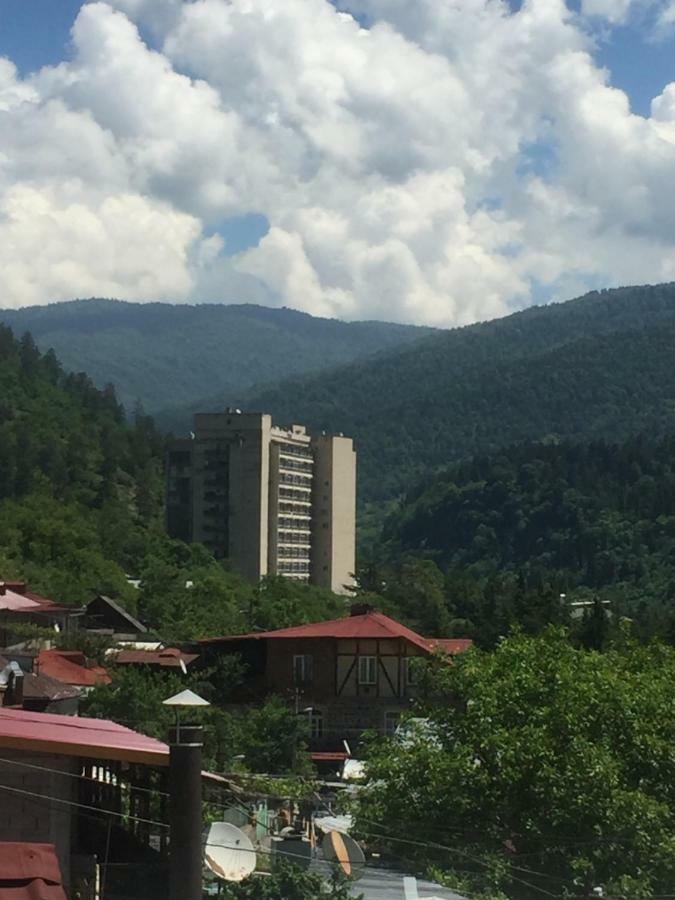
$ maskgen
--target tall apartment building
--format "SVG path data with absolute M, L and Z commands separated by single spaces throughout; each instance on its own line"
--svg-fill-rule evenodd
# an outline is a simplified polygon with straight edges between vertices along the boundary
M 355 563 L 356 456 L 351 438 L 327 434 L 309 435 L 304 426 L 294 425 L 287 430 L 273 426 L 270 414 L 230 412 L 195 415 L 193 437 L 172 442 L 168 455 L 167 494 L 167 528 L 173 537 L 205 544 L 217 557 L 227 557 L 241 574 L 254 582 L 267 574 L 277 574 L 326 587 L 340 593 L 353 581 Z

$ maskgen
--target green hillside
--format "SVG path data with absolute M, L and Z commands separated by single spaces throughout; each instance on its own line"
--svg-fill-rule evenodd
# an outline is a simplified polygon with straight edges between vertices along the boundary
M 563 304 L 532 308 L 501 320 L 433 335 L 411 346 L 314 376 L 289 379 L 282 384 L 235 398 L 237 405 L 269 411 L 281 422 L 302 421 L 314 428 L 341 431 L 354 437 L 358 446 L 362 502 L 391 500 L 426 473 L 472 454 L 490 452 L 518 441 L 540 438 L 551 434 L 574 439 L 599 438 L 617 440 L 640 431 L 658 436 L 675 431 L 675 371 L 671 363 L 675 341 L 675 284 L 653 287 L 627 288 L 597 293 Z
M 660 632 L 675 640 L 675 437 L 656 442 L 638 436 L 620 444 L 597 442 L 582 444 L 530 444 L 508 448 L 493 456 L 477 457 L 458 464 L 417 487 L 385 524 L 381 560 L 393 566 L 410 556 L 434 561 L 446 575 L 446 591 L 455 615 L 479 623 L 482 636 L 507 627 L 509 617 L 523 619 L 514 603 L 536 608 L 535 593 L 547 590 L 554 599 L 564 592 L 569 600 L 597 597 L 611 601 L 616 611 L 631 615 L 646 633 Z
M 171 406 L 183 406 L 207 396 L 217 398 L 218 405 L 254 385 L 345 363 L 409 342 L 427 334 L 431 329 L 375 322 L 348 323 L 315 317 L 289 309 L 272 309 L 251 305 L 173 305 L 160 303 L 140 304 L 98 299 L 57 303 L 42 307 L 0 311 L 0 317 L 17 335 L 29 330 L 42 351 L 53 348 L 67 371 L 85 371 L 99 387 L 112 382 L 122 403 L 130 410 L 139 398 L 149 413 Z

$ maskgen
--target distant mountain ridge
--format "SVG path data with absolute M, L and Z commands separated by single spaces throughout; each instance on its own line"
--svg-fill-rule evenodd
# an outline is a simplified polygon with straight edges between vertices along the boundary
M 622 439 L 639 431 L 657 436 L 675 432 L 675 284 L 598 291 L 566 303 L 530 308 L 503 319 L 435 334 L 409 346 L 313 376 L 294 377 L 280 384 L 237 397 L 237 405 L 269 411 L 281 422 L 301 421 L 313 428 L 341 431 L 354 437 L 358 448 L 362 502 L 392 500 L 431 471 L 475 453 L 495 452 L 517 441 L 538 440 L 550 434 L 572 439 Z
M 433 329 L 377 322 L 348 322 L 319 318 L 287 308 L 269 308 L 247 304 L 234 305 L 206 304 L 192 306 L 157 303 L 138 304 L 115 300 L 86 299 L 15 310 L 0 310 L 0 321 L 10 326 L 17 335 L 29 330 L 42 352 L 53 348 L 67 371 L 85 371 L 99 387 L 111 382 L 128 410 L 140 399 L 148 412 L 192 403 L 206 396 L 228 398 L 260 384 L 349 362 L 416 340 Z

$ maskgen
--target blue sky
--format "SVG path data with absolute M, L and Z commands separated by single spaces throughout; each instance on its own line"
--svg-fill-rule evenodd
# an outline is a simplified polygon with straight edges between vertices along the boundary
M 536 301 L 561 300 L 602 286 L 675 280 L 675 209 L 670 199 L 675 175 L 675 0 L 576 0 L 572 18 L 558 0 L 513 0 L 514 17 L 504 16 L 494 2 L 434 0 L 226 0 L 180 5 L 180 0 L 109 0 L 88 6 L 70 35 L 82 0 L 0 0 L 0 54 L 18 66 L 18 78 L 0 64 L 0 293 L 9 307 L 94 295 L 179 302 L 259 300 L 345 319 L 373 318 L 451 326 L 499 316 Z M 604 84 L 603 70 L 628 97 L 633 117 Z M 364 27 L 384 15 L 387 26 L 366 31 L 339 10 L 348 9 Z M 60 69 L 23 84 L 31 72 L 60 63 Z M 155 53 L 148 53 L 149 35 L 156 35 Z

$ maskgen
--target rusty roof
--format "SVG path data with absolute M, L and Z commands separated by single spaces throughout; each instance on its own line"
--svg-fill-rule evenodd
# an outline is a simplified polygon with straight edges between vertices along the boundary
M 66 900 L 59 863 L 54 845 L 41 843 L 0 842 L 0 900 Z
M 312 639 L 323 638 L 348 639 L 403 639 L 428 653 L 438 648 L 451 652 L 459 652 L 468 648 L 473 643 L 467 639 L 439 639 L 425 638 L 403 624 L 376 610 L 370 610 L 361 614 L 352 615 L 327 621 L 302 625 L 270 631 L 203 639 L 200 643 L 205 644 L 246 640 Z M 457 645 L 454 649 L 450 649 L 451 644 Z

